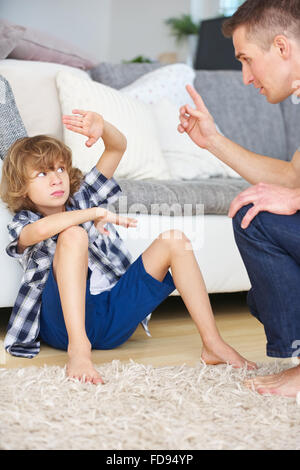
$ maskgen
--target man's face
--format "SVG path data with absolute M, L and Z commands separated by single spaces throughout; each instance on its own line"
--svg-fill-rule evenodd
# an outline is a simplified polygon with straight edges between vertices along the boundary
M 246 86 L 252 84 L 257 88 L 258 92 L 266 96 L 268 102 L 275 104 L 284 100 L 292 94 L 290 68 L 290 61 L 283 59 L 278 48 L 272 45 L 269 51 L 265 51 L 257 44 L 246 39 L 246 30 L 245 26 L 240 26 L 235 31 L 233 35 L 233 42 L 237 59 L 242 62 L 243 79 Z
M 65 209 L 64 205 L 68 199 L 70 190 L 70 182 L 68 173 L 63 162 L 56 162 L 53 170 L 42 171 L 33 169 L 30 169 L 29 174 L 30 178 L 27 189 L 27 195 L 35 205 L 38 211 L 44 215 L 50 215 L 55 213 L 64 211 Z

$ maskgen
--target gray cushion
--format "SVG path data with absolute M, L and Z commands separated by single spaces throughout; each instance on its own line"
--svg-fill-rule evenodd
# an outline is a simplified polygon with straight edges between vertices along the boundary
M 288 160 L 288 152 L 285 134 L 285 127 L 280 105 L 278 104 L 271 104 L 267 102 L 265 96 L 260 95 L 258 90 L 252 86 L 244 86 L 242 78 L 242 73 L 238 71 L 197 71 L 194 84 L 196 89 L 201 95 L 208 109 L 211 113 L 224 135 L 235 142 L 256 153 L 267 156 L 284 160 Z
M 162 66 L 160 63 L 140 63 L 118 64 L 107 63 L 103 62 L 94 68 L 90 70 L 90 75 L 93 80 L 116 89 L 120 89 L 130 84 L 145 74 L 153 71 Z
M 204 214 L 227 214 L 232 200 L 241 192 L 250 185 L 243 179 L 234 179 L 212 178 L 210 179 L 183 181 L 127 180 L 122 180 L 118 181 L 122 189 L 123 193 L 120 199 L 113 206 L 117 213 L 139 213 L 151 215 L 165 215 L 169 216 L 194 215 L 202 213 L 202 207 L 198 206 L 204 204 Z
M 27 133 L 21 118 L 17 107 L 15 102 L 13 93 L 11 88 L 8 82 L 5 78 L 0 75 L 0 130 L 1 128 L 0 137 L 0 158 L 4 159 L 8 149 L 17 139 L 27 136 Z
M 292 97 L 290 97 L 280 104 L 282 111 L 285 125 L 285 129 L 287 144 L 288 160 L 291 160 L 295 152 L 300 146 L 300 125 L 299 127 L 300 119 L 300 103 L 296 104 L 292 102 Z

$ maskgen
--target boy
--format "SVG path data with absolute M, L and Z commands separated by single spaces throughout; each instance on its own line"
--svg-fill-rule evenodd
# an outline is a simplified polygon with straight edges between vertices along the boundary
M 91 349 L 112 349 L 125 342 L 134 332 L 140 322 L 147 328 L 148 315 L 177 287 L 190 314 L 195 322 L 203 341 L 202 359 L 210 365 L 228 362 L 236 367 L 241 367 L 247 363 L 249 368 L 254 368 L 256 364 L 248 362 L 222 340 L 216 327 L 205 285 L 189 241 L 183 233 L 174 230 L 161 234 L 135 262 L 131 264 L 130 255 L 111 223 L 135 228 L 137 221 L 132 218 L 119 216 L 100 206 L 114 201 L 120 192 L 120 188 L 112 177 L 126 149 L 126 139 L 114 126 L 107 122 L 97 113 L 75 109 L 72 116 L 63 116 L 63 122 L 68 129 L 88 137 L 86 144 L 90 148 L 101 136 L 105 145 L 105 150 L 95 167 L 84 177 L 78 169 L 72 167 L 71 152 L 63 143 L 45 136 L 21 139 L 12 146 L 4 162 L 0 192 L 2 198 L 16 214 L 8 227 L 12 241 L 7 248 L 7 253 L 19 259 L 25 271 L 20 290 L 11 317 L 5 342 L 5 349 L 15 355 L 32 357 L 39 352 L 38 335 L 51 346 L 68 351 L 67 376 L 95 383 L 104 383 L 91 361 Z M 171 266 L 173 278 L 169 272 Z

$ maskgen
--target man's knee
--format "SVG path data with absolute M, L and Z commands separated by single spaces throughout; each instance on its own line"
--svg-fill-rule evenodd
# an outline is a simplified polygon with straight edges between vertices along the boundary
M 241 228 L 242 221 L 249 209 L 251 209 L 252 206 L 253 208 L 253 204 L 249 204 L 247 205 L 242 207 L 235 215 L 232 220 L 234 230 L 243 230 L 243 231 L 245 230 Z
M 88 246 L 88 234 L 85 229 L 79 226 L 71 226 L 61 232 L 58 237 L 57 243 L 72 246 L 74 247 L 74 245 L 79 246 Z

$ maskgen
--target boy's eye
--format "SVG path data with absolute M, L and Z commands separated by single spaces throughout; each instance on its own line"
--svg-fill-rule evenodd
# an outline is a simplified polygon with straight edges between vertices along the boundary
M 63 172 L 64 171 L 64 167 L 59 167 L 57 171 L 61 172 Z M 62 171 L 60 171 L 60 170 L 61 170 Z
M 39 173 L 35 176 L 40 177 L 40 175 L 46 175 L 46 172 L 41 172 Z

